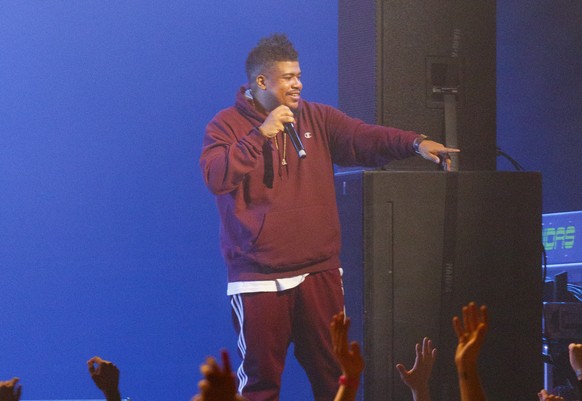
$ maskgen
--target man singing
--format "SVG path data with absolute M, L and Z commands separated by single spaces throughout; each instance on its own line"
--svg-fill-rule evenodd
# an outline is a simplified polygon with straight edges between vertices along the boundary
M 246 62 L 248 84 L 238 89 L 234 106 L 220 111 L 207 126 L 200 163 L 206 185 L 215 195 L 221 220 L 220 233 L 221 249 L 228 268 L 228 284 L 242 362 L 237 372 L 240 393 L 251 401 L 278 400 L 282 373 L 289 343 L 294 343 L 296 357 L 307 373 L 316 401 L 333 401 L 341 371 L 331 348 L 329 325 L 332 316 L 344 308 L 340 264 L 340 228 L 335 196 L 333 163 L 344 166 L 381 166 L 395 159 L 402 159 L 417 154 L 436 163 L 458 149 L 447 148 L 413 132 L 365 123 L 350 117 L 330 106 L 306 101 L 301 98 L 301 71 L 296 50 L 285 35 L 276 34 L 262 39 L 248 55 Z M 298 157 L 284 126 L 293 123 L 307 154 L 305 158 Z

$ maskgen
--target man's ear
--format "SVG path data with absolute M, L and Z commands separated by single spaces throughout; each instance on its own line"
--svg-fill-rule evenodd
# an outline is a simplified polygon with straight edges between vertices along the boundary
M 266 78 L 264 75 L 260 74 L 256 77 L 256 83 L 258 88 L 264 90 L 266 89 Z

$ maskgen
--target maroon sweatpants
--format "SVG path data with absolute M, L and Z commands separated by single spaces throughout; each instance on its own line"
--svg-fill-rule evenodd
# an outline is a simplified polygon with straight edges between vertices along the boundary
M 231 301 L 235 327 L 239 335 L 238 346 L 243 361 L 237 372 L 240 393 L 250 401 L 279 401 L 280 384 L 288 347 L 293 341 L 295 349 L 295 356 L 306 372 L 312 387 L 315 401 L 333 401 L 338 388 L 338 379 L 342 370 L 334 357 L 329 330 L 329 325 L 333 315 L 343 310 L 344 304 L 342 284 L 339 269 L 310 274 L 298 287 L 284 291 L 241 294 L 232 296 Z

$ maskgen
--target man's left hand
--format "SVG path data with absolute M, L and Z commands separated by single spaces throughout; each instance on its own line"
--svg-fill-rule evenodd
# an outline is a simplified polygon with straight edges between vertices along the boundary
M 452 153 L 458 153 L 461 151 L 459 149 L 446 147 L 440 143 L 430 140 L 423 140 L 418 147 L 418 152 L 423 158 L 438 164 L 442 163 L 446 163 L 447 170 L 450 168 L 451 162 L 449 154 Z

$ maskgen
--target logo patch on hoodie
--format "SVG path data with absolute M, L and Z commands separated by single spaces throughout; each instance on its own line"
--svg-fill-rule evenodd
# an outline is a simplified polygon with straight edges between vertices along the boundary
M 306 139 L 310 139 L 313 136 L 312 133 L 308 132 L 306 132 L 305 131 L 304 136 Z

